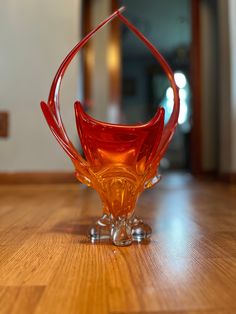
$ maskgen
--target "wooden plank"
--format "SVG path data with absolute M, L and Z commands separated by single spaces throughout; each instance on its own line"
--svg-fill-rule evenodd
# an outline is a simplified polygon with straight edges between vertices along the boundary
M 0 185 L 2 184 L 6 185 L 7 184 L 58 184 L 73 183 L 78 182 L 75 177 L 74 173 L 72 172 L 12 172 L 1 172 L 0 175 Z
M 82 313 L 151 314 L 155 313 L 214 314 L 236 313 L 236 186 L 213 181 L 196 180 L 189 176 L 181 175 L 171 175 L 163 179 L 158 188 L 147 191 L 142 196 L 137 206 L 137 213 L 149 221 L 153 228 L 152 242 L 146 245 L 134 245 L 120 249 L 108 243 L 93 245 L 88 242 L 86 232 L 89 225 L 101 212 L 101 204 L 96 193 L 82 185 L 28 185 L 2 186 L 0 193 L 1 200 L 0 205 L 0 313 L 61 313 L 65 314 Z
M 79 209 L 65 205 L 65 195 L 62 197 L 58 196 L 55 200 L 55 194 L 51 192 L 54 196 L 53 199 L 54 205 L 52 206 L 50 197 L 48 198 L 48 202 L 44 203 L 39 199 L 37 198 L 38 192 L 33 188 L 30 192 L 34 194 L 34 198 L 28 199 L 28 206 L 24 208 L 27 215 L 23 216 L 23 220 L 19 222 L 20 218 L 11 226 L 15 237 L 16 233 L 16 229 L 19 233 L 20 226 L 23 226 L 21 236 L 25 236 L 25 240 L 21 246 L 12 254 L 3 260 L 1 269 L 0 270 L 0 285 L 19 285 L 34 285 L 35 281 L 39 285 L 44 285 L 48 280 L 53 272 L 53 267 L 48 268 L 48 263 L 52 265 L 56 264 L 60 256 L 64 249 L 66 243 L 71 241 L 73 234 L 68 236 L 64 234 L 64 230 L 58 230 L 56 227 L 66 220 L 70 219 L 70 214 L 75 222 Z M 31 236 L 26 238 L 25 234 L 25 224 L 31 232 Z M 12 234 L 7 237 L 10 238 L 9 242 L 12 243 Z M 18 243 L 18 236 L 14 242 L 14 243 Z M 5 234 L 2 237 L 4 245 Z M 11 245 L 8 244 L 7 248 L 11 249 Z M 21 265 L 15 269 L 16 264 Z M 18 225 L 18 230 L 14 227 Z
M 33 287 L 1 287 L 0 285 L 0 302 L 1 306 L 0 310 L 1 314 L 18 314 L 33 313 L 34 310 L 42 294 L 43 293 L 44 287 L 40 286 L 36 287 L 32 286 Z

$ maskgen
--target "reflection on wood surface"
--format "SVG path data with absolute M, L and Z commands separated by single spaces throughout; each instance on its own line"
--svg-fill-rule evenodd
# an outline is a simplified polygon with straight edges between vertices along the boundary
M 134 245 L 120 249 L 108 243 L 93 245 L 88 242 L 86 235 L 87 228 L 102 210 L 96 193 L 80 185 L 43 185 L 1 186 L 0 193 L 0 313 L 71 313 L 141 313 L 172 313 L 176 314 L 215 313 L 219 314 L 236 312 L 236 187 L 215 182 L 195 181 L 189 175 L 167 175 L 157 188 L 145 192 L 140 199 L 137 213 L 152 225 L 153 234 L 151 243 L 146 245 Z

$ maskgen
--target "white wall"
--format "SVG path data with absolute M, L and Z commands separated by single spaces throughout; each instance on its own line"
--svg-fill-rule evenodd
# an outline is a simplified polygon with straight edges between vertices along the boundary
M 235 0 L 218 0 L 219 24 L 219 53 L 220 57 L 219 62 L 220 73 L 219 76 L 220 98 L 220 173 L 236 173 L 236 93 L 235 89 L 236 83 L 236 29 L 235 24 L 236 4 Z
M 39 1 L 33 0 L 10 0 L 1 2 L 0 13 L 0 110 L 7 110 L 10 114 L 10 137 L 5 139 L 0 138 L 0 172 L 13 171 L 45 171 L 73 169 L 70 160 L 59 146 L 49 130 L 42 115 L 39 104 L 41 100 L 47 100 L 49 89 L 54 75 L 62 60 L 69 51 L 79 41 L 80 28 L 81 0 L 73 0 L 69 1 L 61 0 L 43 0 Z M 75 62 L 64 79 L 62 90 L 62 104 L 65 123 L 72 135 L 72 140 L 77 141 L 73 109 L 73 104 L 76 96 L 78 71 L 78 64 Z
M 234 0 L 230 0 L 229 3 L 229 18 L 230 24 L 229 22 L 230 36 L 230 45 L 231 67 L 231 71 L 230 75 L 231 85 L 231 91 L 230 95 L 231 99 L 230 98 L 231 106 L 231 143 L 232 151 L 231 149 L 232 155 L 232 172 L 236 173 L 236 25 L 235 21 L 236 11 L 236 1 Z
M 202 62 L 201 69 L 202 75 L 201 79 L 202 95 L 202 128 L 204 132 L 203 137 L 203 169 L 207 171 L 212 170 L 217 170 L 223 174 L 236 173 L 236 75 L 236 26 L 235 22 L 236 4 L 236 0 L 218 0 L 216 3 L 215 0 L 201 0 L 201 52 Z M 217 16 L 215 8 L 218 12 Z

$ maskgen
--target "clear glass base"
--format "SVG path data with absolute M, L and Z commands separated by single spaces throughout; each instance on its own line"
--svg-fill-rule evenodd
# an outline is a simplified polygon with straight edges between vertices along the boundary
M 93 243 L 107 241 L 112 241 L 113 244 L 117 246 L 127 246 L 135 242 L 141 243 L 145 242 L 145 243 L 149 242 L 152 231 L 151 227 L 143 222 L 140 218 L 134 215 L 129 218 L 125 217 L 121 217 L 115 218 L 110 215 L 104 214 L 97 221 L 94 225 L 90 227 L 88 235 L 91 242 Z

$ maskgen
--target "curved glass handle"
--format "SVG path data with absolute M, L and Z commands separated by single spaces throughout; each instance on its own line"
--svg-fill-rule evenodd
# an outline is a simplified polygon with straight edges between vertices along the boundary
M 74 47 L 61 64 L 52 83 L 48 99 L 48 103 L 41 102 L 41 107 L 50 128 L 59 143 L 70 157 L 76 168 L 78 178 L 85 177 L 85 181 L 90 180 L 94 175 L 86 160 L 81 156 L 69 139 L 64 127 L 61 116 L 59 100 L 61 83 L 65 72 L 70 63 L 79 50 L 93 37 L 95 33 L 108 23 L 114 18 L 118 16 L 123 23 L 144 43 L 161 65 L 167 76 L 173 89 L 174 95 L 174 107 L 170 118 L 166 126 L 165 126 L 161 140 L 149 169 L 147 172 L 147 179 L 150 179 L 157 167 L 161 158 L 163 155 L 173 134 L 178 121 L 179 109 L 179 98 L 178 87 L 176 86 L 173 73 L 165 60 L 155 47 L 146 39 L 144 35 L 135 28 L 121 13 L 125 9 L 122 7 L 113 13 L 106 19 L 102 22 Z

